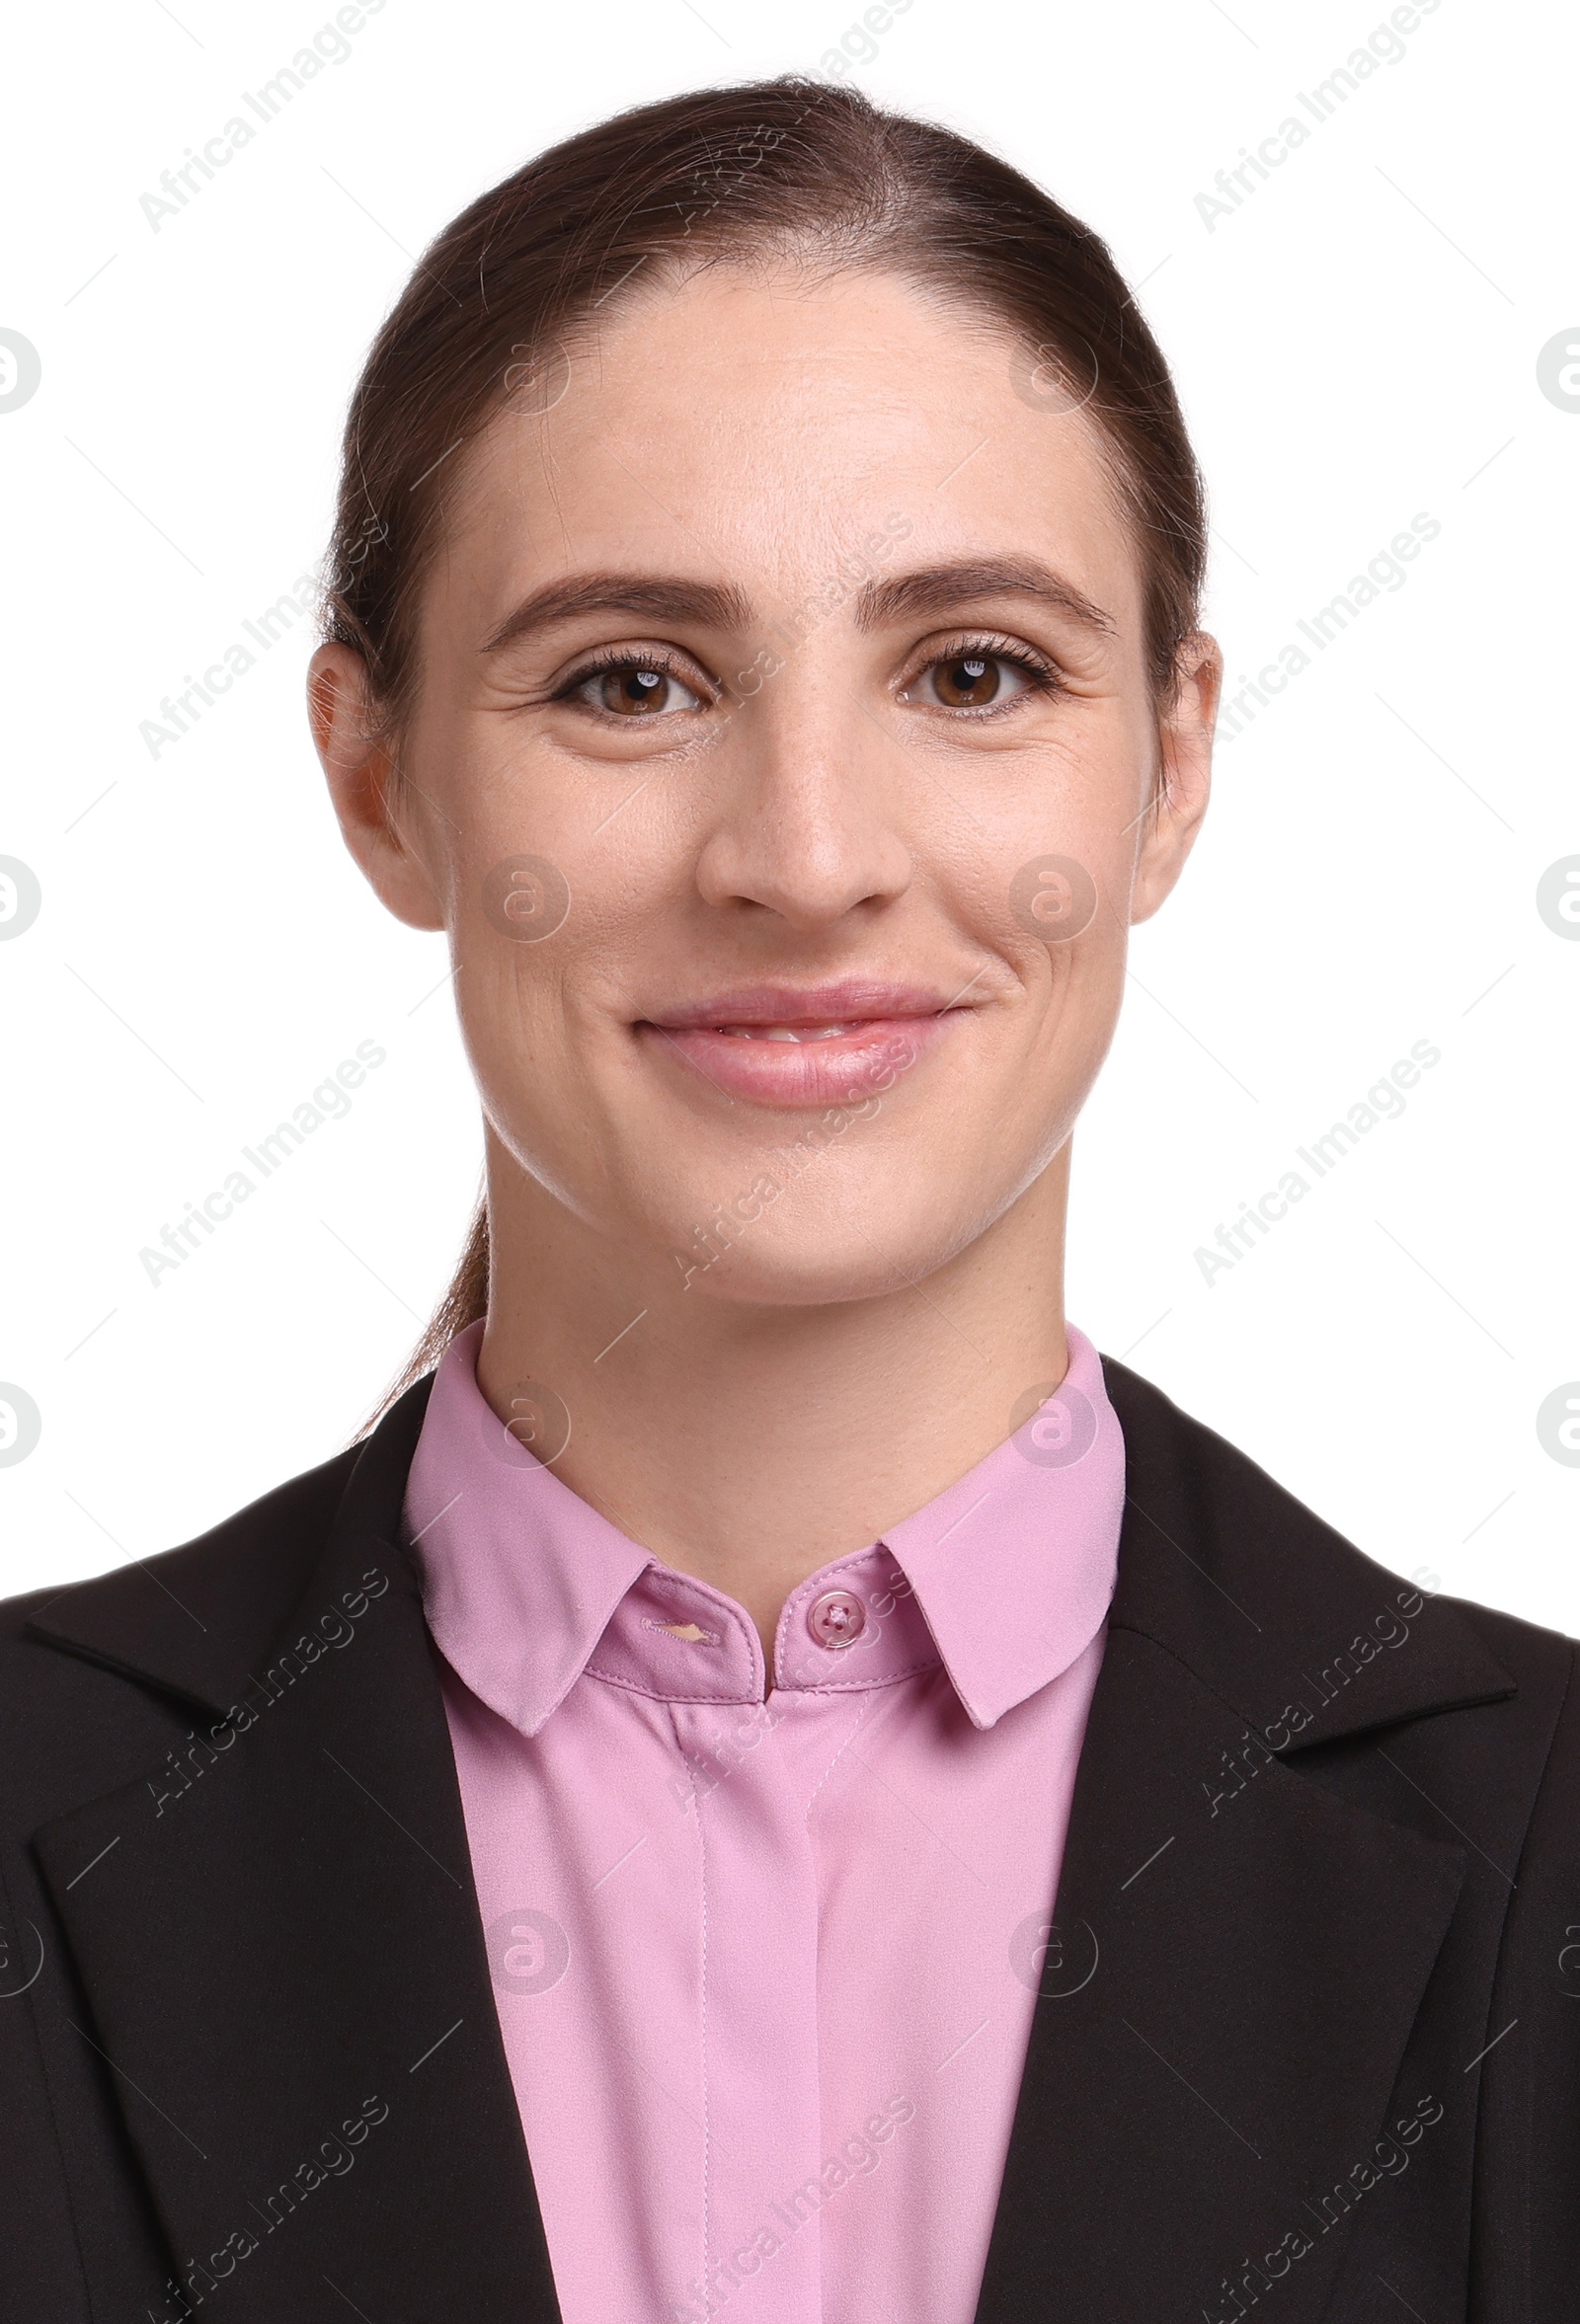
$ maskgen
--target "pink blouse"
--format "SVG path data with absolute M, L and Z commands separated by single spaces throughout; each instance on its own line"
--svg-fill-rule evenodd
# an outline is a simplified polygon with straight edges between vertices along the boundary
M 441 1675 L 497 2005 L 566 2324 L 697 2324 L 721 2312 L 756 2324 L 971 2324 L 991 2229 L 1114 1576 L 1124 1486 L 1124 1447 L 1093 1348 L 1072 1330 L 1070 1369 L 1060 1391 L 962 1480 L 866 1550 L 823 1567 L 783 1606 L 766 1702 L 760 1640 L 743 1607 L 629 1540 L 505 1432 L 476 1387 L 477 1324 L 458 1338 L 438 1368 L 405 1502 Z

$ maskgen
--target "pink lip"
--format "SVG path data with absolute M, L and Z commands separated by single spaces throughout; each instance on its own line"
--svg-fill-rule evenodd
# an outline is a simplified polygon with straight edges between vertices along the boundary
M 933 1047 L 954 1019 L 969 1013 L 940 996 L 914 987 L 850 981 L 811 988 L 758 985 L 738 988 L 655 1016 L 636 1027 L 641 1038 L 656 1042 L 729 1097 L 789 1109 L 859 1103 L 892 1085 Z M 842 1030 L 799 1043 L 747 1035 L 727 1028 L 818 1028 L 831 1025 Z

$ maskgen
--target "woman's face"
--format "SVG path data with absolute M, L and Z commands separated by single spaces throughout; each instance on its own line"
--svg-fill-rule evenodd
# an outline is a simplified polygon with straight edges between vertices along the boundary
M 931 1274 L 1026 1200 L 1064 1144 L 1111 1039 L 1130 922 L 1154 910 L 1177 876 L 1204 806 L 1217 656 L 1196 640 L 1178 703 L 1161 727 L 1147 681 L 1139 561 L 1091 422 L 1048 394 L 1005 336 L 886 276 L 806 277 L 720 270 L 624 307 L 578 355 L 552 410 L 500 416 L 471 454 L 422 610 L 421 682 L 388 823 L 378 817 L 376 760 L 355 738 L 356 658 L 333 646 L 319 656 L 319 728 L 349 837 L 385 899 L 405 920 L 449 930 L 460 1020 L 495 1140 L 590 1231 L 697 1298 L 799 1303 L 857 1297 Z

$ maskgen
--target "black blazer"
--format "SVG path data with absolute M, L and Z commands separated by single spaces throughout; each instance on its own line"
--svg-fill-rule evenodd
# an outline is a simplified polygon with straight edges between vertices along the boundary
M 978 2324 L 1188 2324 L 1265 2314 L 1269 2324 L 1553 2324 L 1580 2316 L 1580 1747 L 1569 1640 L 1471 1605 L 1412 1594 L 1140 1378 L 1108 1364 L 1130 1474 L 1118 1577 Z M 5 2170 L 0 2192 L 2 2313 L 30 2324 L 137 2324 L 193 2311 L 235 2324 L 548 2324 L 558 2314 L 532 2178 L 499 2034 L 447 1731 L 412 1568 L 396 1542 L 404 1488 L 429 1383 L 413 1388 L 369 1439 L 169 1555 L 3 1609 L 6 1952 L 0 1975 Z

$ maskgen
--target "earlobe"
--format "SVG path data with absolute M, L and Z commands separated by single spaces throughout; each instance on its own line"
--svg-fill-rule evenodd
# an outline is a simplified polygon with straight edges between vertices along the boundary
M 1177 682 L 1174 696 L 1159 720 L 1159 763 L 1156 797 L 1151 811 L 1143 818 L 1132 894 L 1132 924 L 1150 918 L 1166 899 L 1183 869 L 1205 815 L 1210 797 L 1212 740 L 1222 680 L 1223 658 L 1215 639 L 1197 632 L 1182 642 L 1177 662 Z
M 308 718 L 344 840 L 386 908 L 409 926 L 436 931 L 445 924 L 433 880 L 401 813 L 394 762 L 372 717 L 365 662 L 353 648 L 333 643 L 321 646 L 314 655 L 308 674 Z

